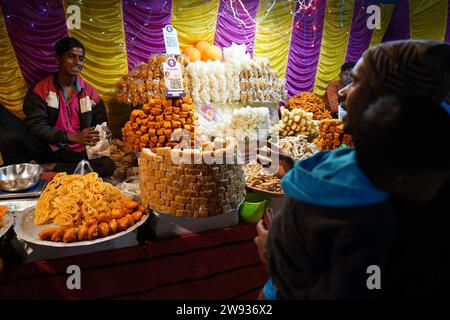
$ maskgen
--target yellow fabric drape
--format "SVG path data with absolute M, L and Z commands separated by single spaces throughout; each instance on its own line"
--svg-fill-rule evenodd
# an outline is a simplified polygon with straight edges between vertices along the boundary
M 253 57 L 266 58 L 270 61 L 271 67 L 277 71 L 279 77 L 285 77 L 286 70 L 290 45 L 295 8 L 295 2 L 267 0 L 260 0 L 259 8 L 257 12 L 256 21 L 257 25 L 254 46 Z
M 326 6 L 322 43 L 315 82 L 314 93 L 320 96 L 324 95 L 327 85 L 333 80 L 337 79 L 339 74 L 341 65 L 344 63 L 345 59 L 354 8 L 354 0 L 350 1 L 345 1 L 342 9 L 340 0 L 328 0 Z M 342 11 L 342 21 L 341 18 L 341 9 Z
M 194 45 L 199 41 L 204 40 L 212 44 L 214 43 L 214 38 L 219 6 L 219 0 L 210 0 L 208 3 L 203 0 L 172 0 L 172 7 L 171 24 L 177 31 L 179 41 L 180 49 L 183 49 L 188 46 Z
M 409 1 L 410 11 L 410 25 L 411 39 L 418 39 L 416 40 L 424 39 L 442 41 L 445 39 L 446 26 L 448 9 L 448 0 L 428 0 L 426 1 Z
M 395 5 L 396 4 L 380 4 L 381 14 L 381 18 L 380 29 L 375 29 L 373 30 L 371 40 L 370 47 L 378 45 L 382 42 L 383 37 L 389 25 L 394 11 Z
M 128 73 L 127 59 L 123 21 L 122 5 L 120 0 L 104 0 L 100 1 L 88 0 L 81 1 L 68 0 L 64 2 L 66 12 L 69 5 L 79 5 L 81 14 L 81 28 L 77 29 L 69 30 L 70 35 L 76 38 L 82 42 L 85 48 L 85 60 L 84 67 L 81 74 L 84 79 L 93 86 L 101 94 L 106 106 L 115 91 L 117 83 L 121 76 Z
M 0 102 L 11 111 L 20 117 L 23 116 L 22 110 L 23 100 L 27 90 L 26 84 L 22 74 L 13 48 L 8 35 L 1 6 L 0 6 L 0 53 Z

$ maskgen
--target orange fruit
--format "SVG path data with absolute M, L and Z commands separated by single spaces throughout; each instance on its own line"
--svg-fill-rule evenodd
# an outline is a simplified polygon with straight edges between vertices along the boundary
M 191 62 L 194 62 L 201 59 L 201 54 L 199 50 L 191 46 L 188 46 L 190 47 L 186 47 L 183 51 L 183 54 L 189 58 Z
M 201 40 L 203 41 L 199 41 L 195 46 L 195 48 L 199 50 L 202 53 L 205 49 L 209 47 L 210 45 L 207 41 Z
M 222 60 L 222 51 L 219 47 L 215 45 L 212 45 L 210 46 L 202 52 L 202 61 L 206 61 L 211 60 L 211 61 Z

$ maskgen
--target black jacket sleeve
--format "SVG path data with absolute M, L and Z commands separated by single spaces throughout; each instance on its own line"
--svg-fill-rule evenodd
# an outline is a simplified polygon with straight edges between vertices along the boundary
M 100 102 L 92 108 L 92 126 L 95 127 L 95 126 L 104 122 L 108 122 L 106 110 L 105 105 L 102 99 L 100 99 Z
M 380 266 L 382 281 L 384 267 L 390 253 L 393 240 L 396 221 L 393 212 L 388 204 L 356 208 L 325 208 L 302 203 L 292 200 L 288 200 L 284 209 L 273 220 L 270 228 L 267 246 L 269 272 L 277 289 L 277 298 L 284 299 L 356 299 L 377 298 L 384 288 L 381 280 L 381 290 L 368 290 L 367 281 L 371 274 L 367 274 L 367 268 L 372 265 Z
M 29 89 L 24 99 L 23 109 L 25 116 L 24 120 L 28 131 L 34 136 L 42 142 L 50 144 L 63 143 L 68 142 L 67 134 L 50 125 L 49 118 L 46 105 L 36 93 Z

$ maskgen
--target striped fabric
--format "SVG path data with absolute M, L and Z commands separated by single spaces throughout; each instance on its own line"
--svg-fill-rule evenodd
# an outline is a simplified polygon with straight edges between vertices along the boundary
M 299 2 L 295 1 L 251 0 L 165 0 L 161 1 L 147 0 L 136 1 L 126 0 L 91 1 L 71 0 L 38 1 L 34 0 L 0 0 L 0 49 L 3 54 L 0 58 L 0 102 L 19 115 L 27 88 L 57 69 L 52 44 L 68 33 L 82 41 L 86 49 L 86 61 L 82 76 L 98 90 L 106 104 L 109 112 L 119 113 L 125 107 L 116 105 L 111 98 L 118 80 L 142 61 L 147 62 L 150 54 L 164 52 L 162 27 L 170 22 L 177 28 L 181 49 L 200 40 L 227 46 L 232 42 L 247 43 L 249 52 L 254 45 L 255 57 L 264 57 L 269 59 L 272 66 L 283 77 L 286 72 L 287 86 L 290 95 L 314 88 L 317 94 L 322 95 L 329 82 L 335 80 L 345 59 L 356 59 L 368 45 L 370 38 L 370 46 L 389 41 L 413 38 L 443 40 L 450 42 L 450 0 L 392 0 L 388 1 L 370 0 L 311 0 Z M 368 6 L 374 2 L 381 7 L 381 29 L 371 30 L 365 26 Z M 65 20 L 73 16 L 66 11 L 72 5 L 80 7 L 81 29 L 69 29 Z M 126 121 L 125 116 L 112 121 L 120 126 Z M 120 132 L 119 126 L 112 131 Z

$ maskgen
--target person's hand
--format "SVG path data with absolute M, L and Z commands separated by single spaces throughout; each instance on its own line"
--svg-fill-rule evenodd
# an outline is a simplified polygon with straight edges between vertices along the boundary
M 81 131 L 81 132 L 76 134 L 70 133 L 67 134 L 68 139 L 70 142 L 84 145 L 93 146 L 100 140 L 100 136 L 98 131 L 97 131 L 93 128 L 86 128 Z
M 258 235 L 254 238 L 254 241 L 256 245 L 261 261 L 265 264 L 267 264 L 266 246 L 268 234 L 268 230 L 264 227 L 263 220 L 261 220 L 257 223 L 256 227 Z
M 291 156 L 279 149 L 277 145 L 269 143 L 269 147 L 264 150 L 265 156 L 259 155 L 258 153 L 257 159 L 259 163 L 260 163 L 265 167 L 270 167 L 272 163 L 272 159 L 278 158 L 279 164 L 277 172 L 275 174 L 278 178 L 282 178 L 287 172 L 293 168 L 295 161 Z

